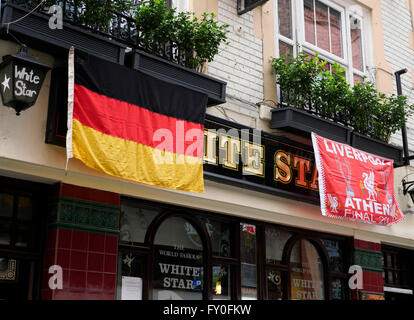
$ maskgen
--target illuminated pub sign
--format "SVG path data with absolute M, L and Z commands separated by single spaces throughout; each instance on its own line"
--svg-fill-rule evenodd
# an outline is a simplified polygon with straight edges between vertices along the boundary
M 306 145 L 290 140 L 284 137 L 266 133 L 217 118 L 208 115 L 205 122 L 204 139 L 204 171 L 206 177 L 259 191 L 268 192 L 284 197 L 297 198 L 315 203 L 319 203 L 318 175 L 315 163 L 312 144 Z

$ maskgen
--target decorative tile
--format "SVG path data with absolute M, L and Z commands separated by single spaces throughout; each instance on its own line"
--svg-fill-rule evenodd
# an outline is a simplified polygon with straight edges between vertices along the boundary
M 58 241 L 58 248 L 62 248 L 69 249 L 71 248 L 72 234 L 72 230 L 62 229 L 57 229 Z
M 120 198 L 119 194 L 105 191 L 72 185 L 61 183 L 60 194 L 62 196 L 90 201 L 103 203 L 113 205 L 120 205 Z
M 360 265 L 363 269 L 364 270 L 368 271 L 381 272 L 383 271 L 382 264 L 382 254 L 381 252 L 373 251 L 368 250 L 359 248 L 355 248 L 354 251 L 354 260 L 353 264 Z
M 102 276 L 104 276 L 104 287 L 103 289 L 105 293 L 115 292 L 116 288 L 116 274 L 110 274 L 106 273 Z
M 115 235 L 119 235 L 119 217 L 120 207 L 106 204 L 91 202 L 83 200 L 60 197 L 57 206 L 60 213 L 56 216 L 56 220 L 49 221 L 50 225 L 68 229 L 71 228 L 78 230 L 103 233 L 111 233 Z
M 103 234 L 92 234 L 91 232 L 89 240 L 89 245 L 88 249 L 89 251 L 98 252 L 104 253 L 105 249 L 105 235 Z
M 87 287 L 86 287 L 88 291 L 97 291 L 101 293 L 103 289 L 103 274 L 99 272 L 88 272 L 87 275 Z
M 87 273 L 82 271 L 72 271 L 74 270 L 70 271 L 70 287 L 72 292 L 74 288 L 75 289 L 80 290 L 85 290 L 86 286 L 86 277 Z
M 104 262 L 104 254 L 97 253 L 93 253 L 89 252 L 88 255 L 88 268 L 87 266 L 88 271 L 96 271 L 103 272 Z
M 117 260 L 118 256 L 116 255 L 105 254 L 104 268 L 104 272 L 111 273 L 116 273 L 117 265 Z
M 80 251 L 76 251 L 72 250 L 71 253 L 70 269 L 83 270 L 87 270 L 87 252 Z
M 118 236 L 106 235 L 105 246 L 105 253 L 110 254 L 117 254 L 118 252 Z
M 69 268 L 70 264 L 70 261 L 71 251 L 66 249 L 58 249 L 57 251 L 57 255 L 56 264 L 62 267 L 63 268 Z
M 88 232 L 85 232 L 73 230 L 71 248 L 73 250 L 79 250 L 86 251 L 88 250 L 89 234 Z

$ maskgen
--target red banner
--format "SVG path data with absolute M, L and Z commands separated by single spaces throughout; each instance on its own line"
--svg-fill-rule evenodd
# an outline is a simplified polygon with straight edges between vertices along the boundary
M 390 225 L 401 221 L 404 217 L 394 194 L 393 185 L 393 160 L 386 159 L 354 148 L 350 146 L 327 139 L 312 133 L 312 138 L 319 178 L 319 189 L 322 215 L 330 217 L 381 225 Z

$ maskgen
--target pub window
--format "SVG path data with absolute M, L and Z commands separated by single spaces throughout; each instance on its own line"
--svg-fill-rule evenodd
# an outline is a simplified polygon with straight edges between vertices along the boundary
M 241 296 L 242 300 L 253 300 L 258 298 L 257 293 L 257 256 L 256 233 L 256 226 L 251 224 L 244 223 L 240 223 L 240 250 L 241 272 Z
M 296 242 L 292 249 L 290 257 L 290 276 L 291 298 L 293 300 L 321 300 L 325 299 L 324 267 L 320 256 L 315 246 L 310 241 L 303 239 Z
M 284 262 L 282 261 L 284 249 L 287 242 L 292 235 L 293 234 L 280 228 L 266 227 L 265 230 L 266 254 L 266 273 L 267 295 L 267 299 L 272 300 L 279 300 L 286 299 L 285 292 L 286 281 L 287 275 L 286 270 L 286 266 L 283 266 Z
M 144 283 L 145 273 L 146 255 L 138 253 L 131 250 L 124 250 L 120 249 L 118 256 L 118 265 L 117 294 L 117 299 L 122 300 L 143 300 L 143 289 Z
M 231 265 L 227 264 L 213 264 L 213 270 L 212 274 L 213 278 L 213 287 L 212 294 L 213 300 L 232 300 L 232 278 L 233 280 L 232 272 L 233 274 Z
M 332 281 L 331 282 L 331 299 L 336 300 L 341 300 L 346 299 L 348 293 L 346 292 L 348 277 L 346 271 L 344 258 L 345 254 L 345 245 L 344 241 L 333 239 L 322 239 L 321 241 L 324 246 L 328 256 Z
M 121 205 L 120 226 L 120 241 L 130 243 L 144 243 L 146 233 L 150 224 L 155 217 L 160 213 L 160 209 L 157 207 L 141 205 L 137 206 L 135 202 L 130 201 L 123 201 Z
M 203 290 L 204 286 L 203 279 L 204 272 L 203 267 L 203 243 L 197 231 L 191 223 L 185 219 L 180 217 L 170 217 L 163 222 L 157 231 L 154 241 L 154 264 L 153 297 L 154 300 L 199 300 L 203 299 Z
M 208 234 L 210 238 L 212 249 L 212 255 L 218 257 L 233 257 L 234 253 L 233 244 L 232 238 L 233 240 L 232 224 L 228 223 L 209 217 L 199 217 L 199 221 L 204 225 Z
M 285 245 L 288 240 L 292 235 L 291 233 L 286 231 L 274 228 L 265 228 L 266 238 L 266 263 L 271 264 L 278 263 L 282 263 L 282 258 L 283 252 Z
M 30 195 L 22 194 L 14 194 L 7 192 L 0 192 L 0 245 L 7 246 L 11 248 L 35 248 L 38 244 L 36 241 L 36 230 L 34 227 L 35 223 L 33 219 L 33 209 L 32 198 Z
M 413 277 L 411 273 L 414 267 L 414 252 L 410 252 L 410 251 L 392 247 L 383 246 L 383 268 L 384 270 L 383 275 L 384 283 L 386 287 L 391 287 L 414 290 L 414 284 Z

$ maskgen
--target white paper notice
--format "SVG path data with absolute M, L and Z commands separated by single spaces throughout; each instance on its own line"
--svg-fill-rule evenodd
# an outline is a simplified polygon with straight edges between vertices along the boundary
M 131 277 L 123 276 L 122 279 L 122 284 L 121 299 L 124 300 L 142 300 L 142 278 L 136 277 Z

